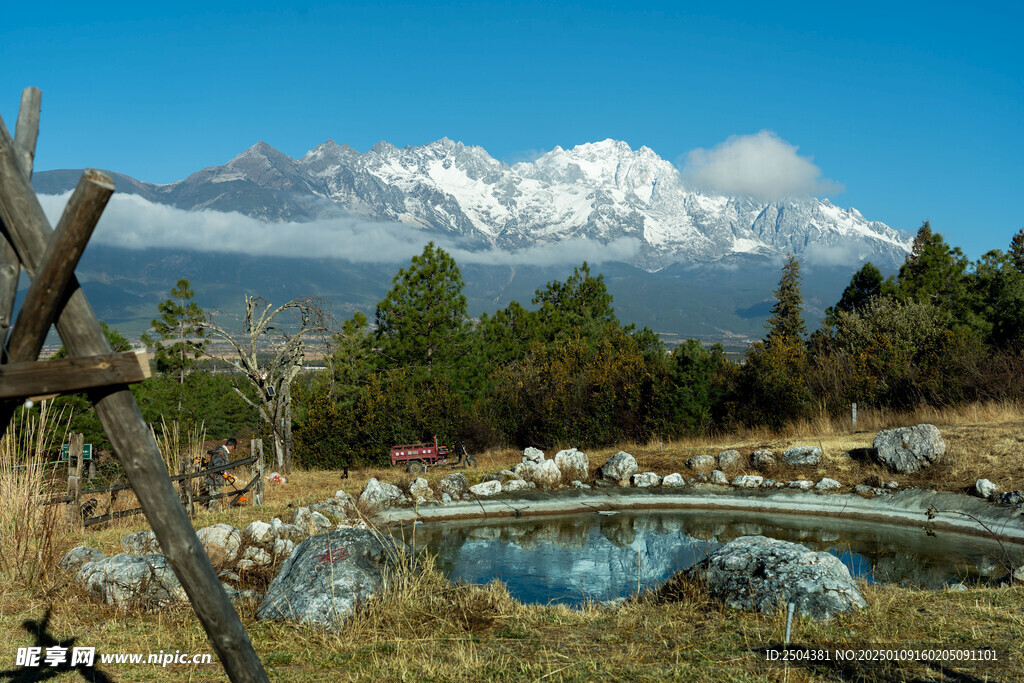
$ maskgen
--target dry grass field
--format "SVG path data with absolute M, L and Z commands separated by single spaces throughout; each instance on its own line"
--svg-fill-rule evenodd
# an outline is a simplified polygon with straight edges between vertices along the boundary
M 689 590 L 668 601 L 650 593 L 615 607 L 525 606 L 512 599 L 501 584 L 471 586 L 450 584 L 428 559 L 416 570 L 397 571 L 384 591 L 338 633 L 293 624 L 256 621 L 254 604 L 240 603 L 237 607 L 271 679 L 286 681 L 537 681 L 672 680 L 789 681 L 914 680 L 999 681 L 1024 680 L 1024 588 L 974 588 L 964 591 L 922 591 L 875 584 L 862 587 L 869 609 L 824 623 L 796 620 L 792 642 L 810 646 L 996 648 L 1002 661 L 975 666 L 953 662 L 941 666 L 918 663 L 810 662 L 769 664 L 764 650 L 783 643 L 785 614 L 761 615 L 730 611 Z M 634 454 L 644 471 L 683 472 L 686 457 L 735 447 L 746 455 L 755 449 L 819 444 L 826 455 L 815 473 L 801 468 L 800 477 L 829 476 L 851 486 L 877 475 L 907 485 L 959 492 L 984 476 L 1006 489 L 1024 489 L 1024 410 L 1018 406 L 980 405 L 953 411 L 928 411 L 907 415 L 860 414 L 859 431 L 827 419 L 792 426 L 782 433 L 748 432 L 666 443 L 626 444 L 620 448 Z M 48 633 L 58 640 L 96 647 L 98 652 L 213 652 L 188 605 L 147 612 L 121 610 L 92 601 L 54 564 L 70 548 L 84 543 L 110 554 L 118 552 L 121 536 L 148 527 L 143 517 L 130 517 L 87 531 L 70 528 L 58 506 L 37 507 L 23 493 L 40 482 L 1 474 L 0 489 L 0 633 L 7 635 L 0 657 L 0 679 L 16 679 L 15 649 L 35 644 L 27 626 L 49 614 Z M 412 476 L 394 469 L 360 468 L 344 481 L 338 471 L 296 471 L 287 484 L 268 486 L 265 508 L 243 507 L 195 515 L 196 528 L 223 521 L 238 527 L 277 516 L 288 522 L 295 508 L 329 497 L 340 487 L 357 496 L 371 475 L 396 484 Z M 949 447 L 947 461 L 928 472 L 906 477 L 889 476 L 860 456 L 878 428 L 929 422 L 939 427 Z M 104 665 L 102 671 L 113 681 L 225 680 L 219 664 L 207 665 Z M 497 450 L 479 455 L 479 467 L 465 471 L 470 482 L 519 461 L 519 451 Z M 616 448 L 588 451 L 593 467 L 601 464 Z M 10 449 L 0 460 L 0 472 L 10 473 L 14 455 Z M 449 472 L 441 469 L 425 474 L 432 483 Z M 774 478 L 797 478 L 781 466 Z M 256 587 L 270 576 L 250 578 Z M 127 495 L 116 506 L 133 506 Z

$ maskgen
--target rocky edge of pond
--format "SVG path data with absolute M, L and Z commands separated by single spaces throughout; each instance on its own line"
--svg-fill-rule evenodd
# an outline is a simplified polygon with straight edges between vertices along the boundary
M 823 456 L 820 447 L 796 446 L 779 454 L 763 448 L 745 456 L 733 448 L 713 455 L 696 455 L 686 462 L 687 474 L 641 472 L 634 457 L 622 450 L 605 460 L 589 485 L 590 457 L 576 448 L 559 451 L 551 460 L 540 450 L 527 447 L 519 464 L 484 477 L 472 487 L 461 472 L 442 477 L 436 491 L 421 477 L 401 487 L 371 478 L 358 498 L 360 506 L 376 513 L 377 522 L 418 521 L 608 509 L 686 507 L 746 509 L 874 518 L 900 521 L 921 524 L 926 511 L 938 525 L 968 532 L 979 525 L 995 527 L 1013 540 L 1024 541 L 1024 491 L 1001 492 L 987 479 L 979 479 L 969 497 L 957 494 L 900 489 L 896 481 L 850 487 L 830 478 L 781 481 L 766 476 L 736 473 L 752 467 L 769 474 L 780 459 L 791 467 L 816 466 Z M 259 601 L 258 619 L 285 619 L 334 628 L 382 587 L 382 573 L 406 554 L 401 542 L 372 530 L 361 519 L 351 495 L 339 490 L 334 497 L 297 510 L 291 523 L 254 521 L 243 530 L 221 523 L 196 532 L 231 598 Z M 710 595 L 736 608 L 771 611 L 782 601 L 795 603 L 799 613 L 821 620 L 865 604 L 845 567 L 831 555 L 762 536 L 746 536 L 728 543 L 679 576 L 699 579 Z M 66 554 L 60 563 L 92 597 L 109 604 L 150 609 L 187 598 L 150 530 L 126 535 L 120 543 L 126 552 L 109 557 L 82 545 Z M 941 461 L 946 449 L 940 434 L 930 424 L 878 433 L 875 457 L 896 473 L 912 472 Z M 272 570 L 280 566 L 265 595 L 231 586 L 246 572 Z M 1024 569 L 1018 567 L 1011 578 L 1024 582 Z M 661 589 L 669 591 L 674 578 Z

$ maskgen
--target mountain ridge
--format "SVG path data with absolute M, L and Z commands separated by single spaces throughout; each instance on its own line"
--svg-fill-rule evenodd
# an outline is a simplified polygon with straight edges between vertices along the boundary
M 115 173 L 119 191 L 140 195 L 147 200 L 189 210 L 234 211 L 270 222 L 302 221 L 344 214 L 361 216 L 377 221 L 402 223 L 458 240 L 469 248 L 497 248 L 511 251 L 575 239 L 636 242 L 635 253 L 626 261 L 651 273 L 675 263 L 713 263 L 730 254 L 744 253 L 776 258 L 786 253 L 855 263 L 870 259 L 882 266 L 897 266 L 909 249 L 910 237 L 878 221 L 868 221 L 856 208 L 843 209 L 828 201 L 805 197 L 769 202 L 744 197 L 720 195 L 688 187 L 681 172 L 645 145 L 634 151 L 626 142 L 609 139 L 564 149 L 558 146 L 534 160 L 510 165 L 491 157 L 485 149 L 444 138 L 424 145 L 399 148 L 382 140 L 365 153 L 328 139 L 296 160 L 261 140 L 221 166 L 208 167 L 172 183 L 158 186 Z M 78 175 L 71 171 L 42 171 L 33 176 L 37 191 L 55 195 L 71 189 Z

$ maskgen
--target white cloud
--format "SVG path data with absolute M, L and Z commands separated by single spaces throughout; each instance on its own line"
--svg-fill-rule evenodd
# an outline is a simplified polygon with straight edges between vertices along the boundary
M 832 195 L 843 191 L 843 186 L 822 176 L 822 171 L 813 162 L 813 158 L 799 155 L 797 146 L 792 145 L 773 132 L 763 130 L 754 135 L 733 136 L 709 150 L 698 148 L 688 153 L 682 173 L 684 181 L 695 187 L 728 195 L 746 195 L 761 200 L 770 201 L 797 196 L 812 196 Z
M 447 251 L 461 264 L 512 265 L 556 265 L 582 262 L 628 261 L 635 257 L 640 246 L 639 240 L 627 238 L 605 243 L 584 239 L 567 240 L 548 245 L 537 245 L 514 252 L 499 249 L 469 250 L 454 239 L 405 224 L 370 221 L 358 216 L 334 217 L 305 222 L 269 223 L 234 212 L 188 211 L 150 202 L 136 195 L 120 194 L 112 197 L 92 238 L 93 243 L 134 249 L 163 248 L 301 258 L 336 258 L 354 262 L 403 263 L 422 251 L 423 245 L 432 240 Z M 61 195 L 41 195 L 39 199 L 51 223 L 56 224 L 70 195 L 70 191 Z

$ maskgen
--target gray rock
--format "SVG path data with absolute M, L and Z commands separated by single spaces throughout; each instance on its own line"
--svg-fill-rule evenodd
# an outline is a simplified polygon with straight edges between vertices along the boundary
M 231 525 L 222 523 L 199 529 L 196 534 L 211 562 L 215 568 L 224 568 L 233 564 L 237 558 L 241 544 L 241 531 Z
M 151 530 L 143 530 L 126 535 L 121 540 L 121 546 L 127 553 L 136 555 L 159 554 L 163 552 L 154 532 Z
M 638 471 L 638 466 L 634 457 L 624 451 L 619 451 L 608 459 L 600 468 L 598 472 L 599 477 L 607 480 L 620 482 L 629 480 L 631 476 Z
M 646 472 L 636 474 L 631 477 L 631 484 L 636 487 L 642 488 L 649 487 L 657 487 L 661 482 L 661 477 L 653 472 Z
M 446 476 L 441 479 L 439 484 L 439 488 L 442 493 L 446 493 L 453 499 L 457 499 L 468 492 L 468 483 L 464 475 L 460 473 L 454 473 Z
M 1024 583 L 1024 565 L 1018 567 L 1010 574 L 1011 582 Z
M 1013 491 L 1010 491 L 999 494 L 997 499 L 999 503 L 1016 508 L 1024 508 L 1024 491 L 1017 490 Z
M 434 492 L 425 478 L 419 477 L 412 481 L 409 486 L 409 494 L 414 498 L 423 498 L 429 500 L 435 497 Z
M 541 462 L 545 460 L 545 455 L 543 451 L 533 447 L 528 447 L 523 451 L 522 462 L 530 462 L 539 464 Z
M 280 572 L 270 585 L 257 611 L 257 618 L 264 620 L 286 619 L 333 628 L 340 627 L 356 608 L 383 587 L 382 573 L 395 565 L 402 552 L 403 544 L 390 536 L 377 534 L 361 529 L 341 529 L 311 537 L 299 545 L 284 564 Z
M 726 474 L 720 470 L 714 469 L 710 474 L 710 483 L 718 485 L 727 485 L 730 483 L 728 478 Z
M 785 450 L 783 454 L 783 460 L 787 465 L 794 466 L 810 466 L 817 465 L 820 461 L 823 453 L 819 447 L 807 446 L 797 446 Z
M 752 464 L 759 469 L 769 469 L 775 466 L 777 462 L 774 456 L 774 452 L 769 449 L 760 449 L 754 451 L 751 457 Z
M 514 472 L 508 469 L 503 469 L 498 474 L 502 479 L 502 485 L 506 482 L 517 478 Z
M 896 490 L 900 487 L 899 486 L 898 482 L 894 481 L 889 481 L 885 486 L 887 489 L 892 490 Z
M 684 576 L 701 579 L 713 598 L 722 601 L 731 608 L 771 613 L 791 602 L 795 603 L 797 614 L 817 620 L 826 620 L 838 614 L 866 607 L 866 603 L 845 565 L 835 556 L 825 552 L 814 552 L 798 544 L 757 536 L 743 536 L 717 549 L 703 561 L 684 571 Z
M 741 488 L 759 488 L 763 482 L 763 477 L 756 475 L 741 475 L 732 480 L 732 485 Z
M 344 507 L 352 507 L 356 500 L 348 493 L 342 489 L 338 489 L 334 495 L 334 499 Z
M 397 486 L 379 481 L 375 478 L 371 478 L 367 483 L 359 498 L 359 503 L 373 510 L 377 510 L 392 506 L 403 501 L 404 496 L 401 491 Z
M 861 484 L 854 487 L 854 492 L 858 494 L 862 495 L 866 497 L 872 497 L 876 496 L 874 488 L 865 484 Z
M 291 539 L 283 538 L 279 538 L 274 542 L 273 551 L 273 555 L 278 558 L 285 558 L 291 555 L 295 548 L 295 544 Z
M 168 603 L 186 600 L 186 595 L 165 557 L 158 554 L 141 555 L 119 554 L 95 561 L 84 563 L 76 574 L 76 581 L 94 598 L 112 605 L 138 607 L 146 609 L 156 608 Z
M 830 491 L 842 488 L 842 484 L 834 479 L 828 478 L 823 478 L 813 487 L 817 490 L 822 491 Z
M 469 492 L 477 496 L 485 497 L 495 495 L 503 490 L 500 481 L 485 481 L 470 487 Z
M 594 483 L 594 488 L 611 488 L 617 486 L 614 482 L 607 480 L 601 479 L 597 479 Z
M 271 524 L 258 520 L 249 524 L 242 533 L 242 540 L 245 545 L 267 547 L 272 547 L 277 537 Z
M 570 485 L 574 488 L 581 489 L 589 489 L 592 487 L 578 480 L 573 480 Z
M 662 480 L 662 487 L 681 487 L 686 485 L 685 479 L 678 473 L 673 473 L 665 476 Z
M 441 496 L 441 500 L 442 504 L 449 504 L 453 502 L 453 500 L 451 496 L 447 493 L 442 493 Z
M 308 534 L 304 529 L 296 525 L 283 523 L 279 518 L 273 518 L 270 524 L 275 537 L 279 539 L 283 538 L 288 539 L 294 542 L 300 542 L 306 538 Z
M 686 463 L 687 467 L 693 470 L 704 471 L 715 469 L 717 465 L 716 459 L 710 455 L 698 455 L 690 458 Z
M 71 573 L 76 573 L 84 563 L 89 562 L 98 561 L 106 556 L 100 551 L 91 547 L 81 546 L 77 546 L 63 556 L 57 565 L 62 569 Z
M 241 559 L 239 559 L 236 566 L 240 571 L 249 571 L 256 568 L 268 566 L 273 563 L 273 556 L 266 550 L 257 546 L 250 546 L 243 551 Z
M 555 488 L 562 482 L 562 475 L 560 470 L 553 460 L 547 459 L 538 464 L 532 463 L 522 463 L 519 473 L 520 478 L 534 483 L 539 487 L 551 489 Z
M 913 473 L 942 460 L 946 450 L 946 445 L 938 429 L 932 425 L 921 424 L 917 426 L 879 431 L 873 442 L 874 456 L 878 462 L 897 473 Z
M 587 479 L 589 475 L 589 457 L 584 453 L 574 448 L 559 451 L 555 456 L 553 460 L 561 473 L 563 481 L 582 480 Z
M 718 469 L 725 471 L 738 468 L 743 465 L 743 458 L 737 450 L 730 449 L 720 452 L 717 459 L 718 463 Z
M 516 492 L 516 490 L 527 490 L 531 488 L 537 488 L 537 484 L 531 481 L 525 481 L 522 479 L 513 479 L 502 484 L 502 490 L 507 490 L 507 492 Z
M 945 590 L 956 592 L 968 591 L 968 587 L 961 583 L 954 583 L 947 586 Z
M 794 481 L 790 481 L 785 484 L 790 488 L 796 488 L 803 491 L 809 491 L 815 486 L 815 482 L 807 480 L 798 480 Z
M 987 499 L 992 497 L 998 492 L 998 488 L 994 483 L 987 479 L 978 479 L 971 492 L 979 497 Z

